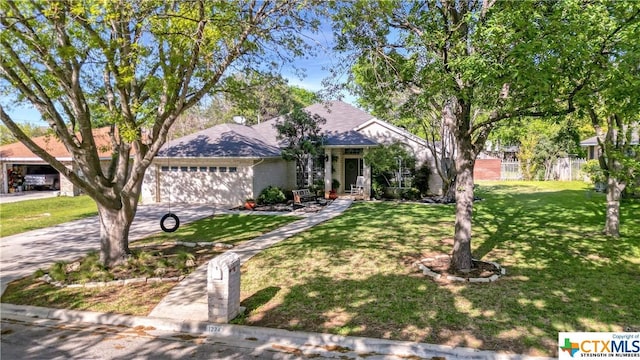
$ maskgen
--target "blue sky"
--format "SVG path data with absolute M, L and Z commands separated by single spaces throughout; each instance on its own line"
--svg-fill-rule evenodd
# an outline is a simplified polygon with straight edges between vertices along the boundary
M 331 74 L 328 69 L 336 68 L 340 60 L 337 55 L 332 52 L 333 37 L 330 27 L 325 24 L 318 33 L 309 36 L 310 40 L 315 42 L 314 47 L 316 53 L 312 58 L 306 59 L 299 59 L 294 66 L 305 69 L 306 76 L 300 78 L 295 74 L 291 67 L 284 67 L 282 70 L 283 76 L 288 79 L 290 84 L 315 92 L 322 90 L 322 81 Z M 18 123 L 28 123 L 36 125 L 47 125 L 42 119 L 39 112 L 33 107 L 27 104 L 17 104 L 14 98 L 2 95 L 0 95 L 0 103 L 5 107 L 5 111 Z M 343 92 L 341 100 L 355 105 L 355 97 Z
M 306 69 L 307 76 L 301 79 L 294 75 L 285 73 L 284 76 L 288 79 L 290 84 L 301 87 L 308 90 L 316 92 L 322 90 L 322 80 L 329 75 L 328 71 L 324 70 L 323 65 L 331 66 L 331 59 L 326 60 L 305 60 L 300 66 Z M 1 96 L 0 101 L 14 121 L 18 123 L 29 123 L 35 125 L 47 125 L 42 119 L 39 112 L 33 107 L 26 104 L 16 105 L 11 98 L 5 96 Z M 343 101 L 350 103 L 355 105 L 355 98 L 347 94 L 344 94 Z

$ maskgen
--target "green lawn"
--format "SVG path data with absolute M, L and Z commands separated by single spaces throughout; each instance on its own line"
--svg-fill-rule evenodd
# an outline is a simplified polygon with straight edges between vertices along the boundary
M 19 233 L 48 227 L 66 222 L 97 215 L 97 208 L 96 204 L 90 197 L 86 196 L 70 197 L 63 196 L 59 197 L 24 201 L 2 204 L 0 206 L 0 237 L 8 236 Z
M 410 265 L 414 257 L 435 252 L 450 253 L 455 207 L 386 202 L 359 202 L 339 217 L 283 242 L 263 252 L 242 267 L 242 299 L 249 312 L 236 323 L 291 329 L 408 340 L 546 356 L 557 356 L 557 332 L 562 331 L 640 331 L 640 202 L 626 202 L 622 208 L 622 238 L 614 239 L 600 235 L 603 224 L 604 196 L 590 191 L 583 183 L 535 182 L 480 183 L 477 194 L 485 199 L 475 204 L 472 249 L 477 258 L 498 262 L 507 268 L 507 276 L 491 284 L 439 284 L 423 276 Z
M 604 195 L 592 192 L 587 185 L 576 182 L 481 182 L 476 193 L 485 200 L 475 203 L 472 249 L 477 258 L 498 262 L 507 268 L 507 276 L 490 284 L 436 283 L 410 265 L 424 254 L 450 253 L 453 234 L 454 206 L 385 202 L 357 202 L 341 216 L 284 241 L 252 258 L 242 269 L 242 301 L 248 313 L 234 322 L 241 324 L 406 340 L 543 356 L 557 356 L 557 333 L 561 331 L 640 331 L 640 201 L 624 202 L 622 206 L 622 236 L 618 240 L 601 235 L 604 219 Z M 137 289 L 126 287 L 115 290 L 83 290 L 44 288 L 24 280 L 20 290 L 10 287 L 2 300 L 14 291 L 29 291 L 13 296 L 26 304 L 142 314 L 153 306 L 169 288 Z M 204 219 L 183 227 L 175 234 L 162 234 L 142 241 L 159 242 L 167 240 L 241 242 L 293 220 L 289 217 L 250 216 L 234 215 Z M 98 306 L 116 298 L 130 300 L 116 302 L 107 309 Z
M 235 244 L 252 239 L 301 218 L 290 216 L 256 215 L 239 214 L 229 214 L 225 215 L 218 215 L 197 221 L 182 227 L 177 231 L 173 233 L 160 233 L 135 242 L 135 244 L 155 243 L 169 241 L 198 242 L 223 242 L 229 244 Z
M 203 258 L 211 258 L 221 251 L 213 251 L 209 248 L 199 248 L 179 247 L 177 256 L 171 249 L 149 250 L 153 245 L 167 242 L 172 240 L 186 242 L 223 242 L 227 244 L 236 244 L 256 237 L 299 219 L 293 216 L 251 215 L 220 215 L 199 220 L 182 226 L 174 233 L 161 233 L 130 244 L 131 248 L 136 254 L 125 264 L 108 271 L 97 263 L 98 258 L 95 254 L 84 257 L 79 264 L 78 272 L 64 277 L 90 281 L 107 281 L 115 278 L 124 271 L 139 274 L 133 277 L 153 277 L 155 269 L 162 267 L 170 271 L 180 261 L 173 261 L 183 253 L 199 254 L 204 252 Z M 29 277 L 10 283 L 1 300 L 5 302 L 20 305 L 28 305 L 79 310 L 123 313 L 144 316 L 148 314 L 176 283 L 147 284 L 131 286 L 118 286 L 102 288 L 58 288 Z M 45 271 L 55 277 L 54 272 L 60 273 L 70 262 L 58 262 Z M 40 277 L 43 273 L 37 272 L 35 278 Z M 144 258 L 140 252 L 145 252 Z

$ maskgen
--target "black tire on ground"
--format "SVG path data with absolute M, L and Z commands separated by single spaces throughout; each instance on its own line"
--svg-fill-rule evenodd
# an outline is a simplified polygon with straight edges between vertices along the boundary
M 163 231 L 169 233 L 174 232 L 179 228 L 180 222 L 179 218 L 175 214 L 171 213 L 167 213 L 161 218 L 160 222 L 160 226 Z M 175 222 L 174 226 L 170 228 L 166 227 L 164 223 L 168 218 L 172 218 Z

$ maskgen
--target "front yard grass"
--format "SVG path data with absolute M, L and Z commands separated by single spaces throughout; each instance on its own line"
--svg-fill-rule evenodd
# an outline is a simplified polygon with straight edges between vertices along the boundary
M 301 218 L 293 216 L 285 216 L 234 214 L 232 215 L 216 215 L 207 219 L 194 222 L 187 226 L 181 227 L 175 233 L 160 233 L 135 242 L 135 244 L 141 244 L 160 243 L 168 241 L 207 242 L 220 242 L 228 244 L 236 244 L 244 241 L 249 240 Z
M 48 227 L 75 220 L 97 215 L 97 207 L 95 201 L 85 195 L 76 197 L 68 197 L 64 196 L 44 199 L 28 200 L 0 205 L 0 237 L 8 236 L 24 232 Z
M 99 264 L 97 252 L 93 252 L 82 258 L 72 262 L 58 262 L 45 271 L 37 271 L 33 277 L 25 278 L 11 283 L 3 295 L 1 301 L 7 303 L 89 311 L 112 312 L 143 316 L 148 314 L 155 306 L 175 285 L 176 281 L 151 284 L 141 284 L 95 288 L 59 288 L 38 279 L 46 272 L 55 280 L 65 284 L 74 283 L 99 282 L 134 278 L 173 277 L 187 274 L 222 251 L 214 247 L 190 247 L 167 244 L 174 241 L 189 242 L 206 242 L 230 244 L 237 244 L 278 228 L 299 218 L 291 216 L 247 215 L 217 215 L 182 226 L 177 232 L 169 234 L 161 233 L 142 240 L 131 243 L 132 256 L 125 264 L 111 269 L 106 269 Z
M 389 202 L 359 202 L 340 217 L 267 249 L 250 261 L 242 268 L 242 302 L 248 309 L 245 316 L 235 321 L 240 324 L 424 342 L 545 356 L 557 356 L 557 333 L 561 331 L 640 331 L 640 230 L 640 201 L 624 203 L 622 207 L 622 237 L 616 240 L 600 235 L 603 224 L 604 196 L 591 191 L 582 183 L 509 182 L 505 183 L 482 183 L 476 193 L 485 200 L 475 203 L 472 249 L 476 258 L 498 262 L 507 268 L 507 276 L 491 284 L 437 283 L 419 273 L 410 263 L 421 254 L 437 252 L 451 253 L 455 207 Z
M 242 267 L 241 298 L 247 314 L 233 321 L 239 324 L 423 342 L 544 356 L 557 356 L 559 331 L 640 331 L 640 208 L 639 200 L 622 204 L 622 235 L 618 240 L 601 235 L 604 218 L 604 196 L 589 190 L 587 184 L 550 182 L 481 182 L 477 194 L 485 200 L 475 203 L 472 249 L 476 258 L 498 262 L 507 269 L 507 275 L 496 282 L 487 284 L 437 283 L 410 265 L 424 254 L 451 253 L 455 206 L 386 202 L 358 202 L 339 217 L 277 244 L 254 257 Z M 197 242 L 206 234 L 234 238 L 244 226 L 220 217 L 221 223 L 213 221 L 179 229 Z M 96 303 L 93 292 L 69 295 L 56 288 L 46 293 L 50 299 L 39 305 L 51 307 L 57 295 L 69 298 L 58 306 L 89 309 L 87 303 Z M 34 304 L 36 293 L 21 293 L 24 303 Z M 113 311 L 143 314 L 121 304 L 120 309 L 95 311 Z M 119 297 L 146 297 L 131 290 Z M 153 294 L 147 302 L 157 302 L 161 295 Z M 247 216 L 246 221 L 258 221 L 257 217 Z M 148 241 L 159 242 L 168 235 Z

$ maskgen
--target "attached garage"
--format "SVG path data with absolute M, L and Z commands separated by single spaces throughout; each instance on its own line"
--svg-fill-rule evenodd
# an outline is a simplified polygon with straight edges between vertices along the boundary
M 43 163 L 39 163 L 37 164 L 13 164 L 14 168 L 21 169 L 22 175 L 24 180 L 23 185 L 24 190 L 60 190 L 60 173 L 51 166 L 51 165 Z
M 237 124 L 223 124 L 170 142 L 165 145 L 146 172 L 142 190 L 142 203 L 197 203 L 233 207 L 242 205 L 247 198 L 257 198 L 263 189 L 270 185 L 278 186 L 284 189 L 292 189 L 295 185 L 295 166 L 281 158 L 279 148 L 265 140 L 252 128 Z
M 270 185 L 275 185 L 285 189 L 291 189 L 294 185 L 289 183 L 291 176 L 288 164 L 280 159 L 259 160 L 237 159 L 233 161 L 216 159 L 202 160 L 183 160 L 176 164 L 176 160 L 159 159 L 146 172 L 143 187 L 142 203 L 188 203 L 207 204 L 233 207 L 241 205 L 248 198 L 257 198 L 262 190 Z M 260 173 L 265 162 L 274 163 L 279 163 L 283 171 L 270 171 L 264 176 L 253 176 Z
M 143 202 L 205 203 L 214 204 L 238 204 L 249 197 L 254 197 L 250 181 L 252 172 L 251 161 L 243 161 L 227 162 L 213 160 L 207 161 L 190 161 L 184 160 L 175 165 L 167 161 L 160 160 L 147 170 L 143 187 Z

